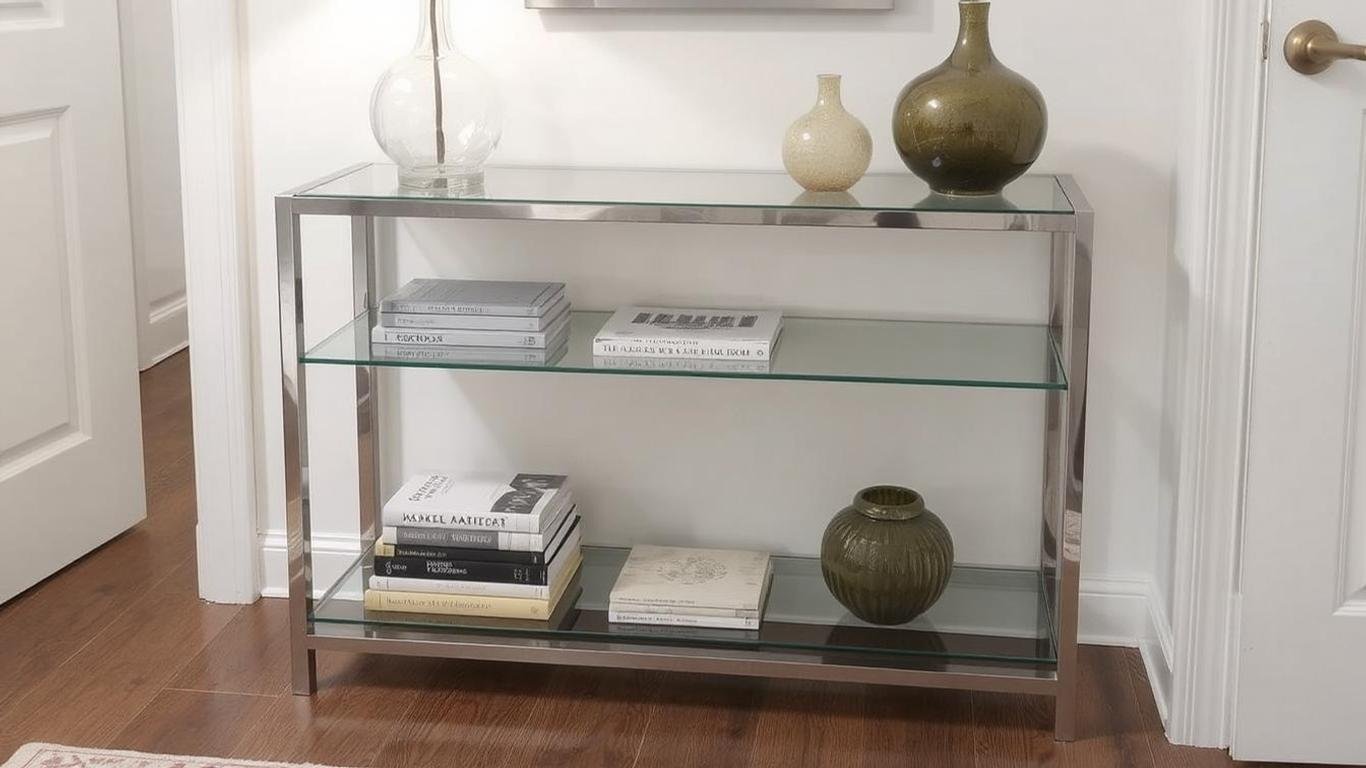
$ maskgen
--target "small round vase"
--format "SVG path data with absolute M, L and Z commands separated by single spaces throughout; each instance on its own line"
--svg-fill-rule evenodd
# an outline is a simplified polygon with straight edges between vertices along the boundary
M 941 520 L 926 508 L 923 497 L 913 490 L 891 486 L 876 486 L 859 491 L 852 505 L 840 512 L 830 523 L 823 538 L 821 554 L 822 573 L 829 590 L 852 614 L 867 622 L 880 625 L 904 624 L 925 612 L 941 597 L 949 582 L 954 562 L 954 550 L 951 535 Z
M 482 193 L 484 164 L 500 142 L 502 127 L 502 103 L 494 82 L 485 70 L 454 47 L 451 40 L 450 10 L 453 0 L 418 0 L 420 31 L 413 52 L 391 65 L 377 84 L 371 100 L 371 124 L 377 142 L 398 167 L 402 187 L 459 196 Z
M 1037 160 L 1045 143 L 1048 125 L 1046 104 L 1040 92 L 1031 82 L 999 62 L 992 51 L 989 34 L 989 0 L 960 0 L 960 30 L 955 48 L 946 62 L 915 79 L 902 92 L 895 107 L 893 131 L 897 149 L 907 167 L 941 195 L 983 196 L 999 194 L 1006 185 L 1025 173 Z
M 796 121 L 788 131 L 783 148 L 783 160 L 788 173 L 804 188 L 813 192 L 845 192 L 858 182 L 868 170 L 872 155 L 872 140 L 867 127 L 844 108 L 841 97 L 841 77 L 837 75 L 821 75 L 818 79 L 818 99 L 815 107 Z

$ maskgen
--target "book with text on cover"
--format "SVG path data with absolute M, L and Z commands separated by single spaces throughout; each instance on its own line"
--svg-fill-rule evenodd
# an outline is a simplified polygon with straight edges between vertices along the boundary
M 613 611 L 649 613 L 656 606 L 690 607 L 760 611 L 770 580 L 770 554 L 762 552 L 647 546 L 633 547 L 610 594 L 610 606 Z
M 519 317 L 542 317 L 552 310 L 566 290 L 563 283 L 434 279 L 417 279 L 409 282 L 396 292 L 383 300 L 380 308 L 382 313 L 411 314 L 487 315 Z
M 602 357 L 688 358 L 703 359 L 766 361 L 771 359 L 773 349 L 782 331 L 782 313 L 777 311 L 694 309 L 673 309 L 653 307 L 627 307 L 617 311 L 595 336 L 593 354 Z
M 442 473 L 413 475 L 385 504 L 382 513 L 385 528 L 428 528 L 543 533 L 572 505 L 568 478 L 562 475 L 518 474 L 511 478 L 490 475 L 463 477 Z M 394 543 L 408 543 L 394 538 Z

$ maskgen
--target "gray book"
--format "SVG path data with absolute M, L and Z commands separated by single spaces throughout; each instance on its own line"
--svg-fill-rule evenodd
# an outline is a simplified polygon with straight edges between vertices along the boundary
M 382 301 L 380 309 L 384 313 L 463 315 L 484 315 L 526 317 L 542 317 L 554 307 L 566 291 L 563 283 L 463 280 L 430 279 L 416 279 Z

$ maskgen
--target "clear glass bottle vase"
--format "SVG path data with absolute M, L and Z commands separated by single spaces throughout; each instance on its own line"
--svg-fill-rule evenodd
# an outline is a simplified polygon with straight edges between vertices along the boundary
M 419 0 L 420 32 L 413 51 L 393 64 L 385 73 L 374 90 L 371 103 L 371 122 L 375 137 L 387 155 L 398 165 L 400 182 L 404 187 L 460 194 L 482 194 L 484 164 L 496 148 L 501 137 L 503 115 L 502 104 L 495 83 L 485 70 L 453 46 L 449 13 L 453 0 Z

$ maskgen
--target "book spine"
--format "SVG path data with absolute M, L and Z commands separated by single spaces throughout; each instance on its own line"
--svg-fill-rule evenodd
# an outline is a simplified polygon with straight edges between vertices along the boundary
M 513 564 L 406 557 L 391 557 L 377 556 L 374 561 L 375 574 L 398 577 L 522 584 L 548 585 L 548 569 L 544 566 L 529 566 Z
M 449 594 L 476 597 L 497 597 L 542 600 L 549 598 L 549 585 L 510 584 L 491 582 L 455 580 L 442 580 L 423 578 L 390 577 L 376 574 L 371 577 L 369 587 L 374 590 L 394 592 L 411 592 L 433 594 Z
M 455 304 L 446 302 L 400 301 L 386 300 L 381 303 L 381 312 L 393 314 L 426 314 L 484 316 L 489 315 L 519 317 L 540 317 L 555 303 L 553 300 L 540 305 L 501 305 Z
M 668 340 L 654 339 L 633 339 L 627 340 L 599 337 L 594 340 L 593 355 L 604 357 L 633 357 L 665 359 L 670 358 L 714 359 L 748 361 L 770 361 L 772 346 L 770 342 L 688 340 L 687 344 L 675 339 Z
M 532 534 L 496 531 L 398 526 L 387 526 L 384 530 L 384 540 L 399 545 L 429 546 L 451 548 L 468 548 L 524 552 L 544 552 L 547 536 L 537 533 Z
M 470 561 L 484 563 L 495 563 L 526 566 L 546 566 L 545 551 L 529 552 L 509 551 L 494 549 L 464 548 L 442 548 L 426 546 L 395 545 L 384 543 L 377 545 L 375 555 L 384 557 L 415 558 L 430 560 Z
M 544 620 L 549 618 L 550 606 L 546 600 L 530 600 L 507 598 L 401 592 L 391 592 L 369 589 L 365 593 L 365 606 L 368 610 L 515 619 Z
M 692 611 L 683 609 L 693 609 L 704 608 L 713 610 L 720 609 L 740 611 L 752 611 L 757 609 L 752 605 L 741 605 L 734 602 L 718 601 L 710 601 L 706 604 L 700 605 L 694 600 L 680 599 L 624 600 L 615 596 L 609 596 L 609 605 L 632 609 L 633 610 L 653 613 L 662 608 L 669 608 L 680 609 L 679 613 L 688 613 Z
M 544 332 L 529 333 L 510 331 L 451 330 L 445 329 L 419 330 L 395 329 L 377 325 L 372 332 L 372 342 L 379 344 L 399 344 L 445 346 L 498 347 L 538 348 L 545 347 L 549 336 Z
M 761 611 L 756 609 L 669 606 L 649 605 L 624 601 L 611 601 L 610 610 L 617 610 L 628 613 L 645 613 L 655 615 L 678 615 L 708 617 L 754 619 L 758 619 Z
M 725 629 L 757 630 L 760 626 L 760 618 L 735 618 L 673 614 L 658 614 L 627 611 L 609 610 L 609 623 L 642 624 L 664 626 L 699 627 Z
M 512 317 L 489 315 L 453 315 L 431 314 L 381 313 L 381 325 L 391 328 L 512 331 L 535 332 L 543 330 L 544 326 L 540 317 Z

